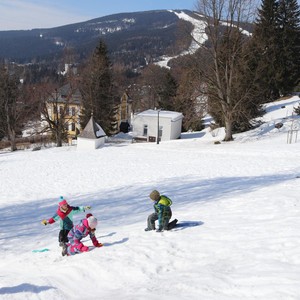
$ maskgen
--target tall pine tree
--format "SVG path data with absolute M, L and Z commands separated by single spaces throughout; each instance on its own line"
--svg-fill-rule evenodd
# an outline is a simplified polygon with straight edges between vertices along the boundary
M 276 79 L 278 88 L 281 94 L 286 95 L 289 91 L 290 93 L 300 80 L 300 10 L 296 0 L 279 0 L 277 17 L 278 37 L 277 41 L 278 49 L 276 64 L 277 70 Z
M 108 55 L 106 44 L 100 40 L 99 44 L 96 48 L 87 65 L 83 74 L 80 91 L 81 90 L 83 101 L 83 107 L 81 119 L 81 123 L 83 127 L 86 125 L 92 115 L 97 123 L 102 127 L 107 134 L 112 133 L 112 124 L 115 112 L 114 109 L 113 83 L 112 82 L 111 66 Z
M 252 50 L 252 63 L 253 71 L 258 79 L 256 82 L 257 89 L 262 91 L 263 101 L 265 102 L 277 99 L 279 96 L 279 91 L 276 85 L 275 78 L 276 70 L 274 62 L 276 61 L 277 50 L 276 49 L 277 45 L 276 38 L 277 33 L 276 30 L 276 12 L 278 8 L 278 4 L 276 0 L 263 0 L 261 8 L 258 11 L 258 17 L 255 24 L 252 43 L 253 43 Z
M 258 12 L 258 17 L 255 23 L 254 31 L 252 41 L 249 47 L 249 64 L 251 67 L 252 77 L 257 78 L 256 82 L 257 90 L 261 91 L 263 102 L 272 101 L 289 92 L 296 86 L 300 76 L 299 70 L 300 66 L 299 50 L 300 44 L 299 9 L 296 0 L 263 0 L 262 5 Z

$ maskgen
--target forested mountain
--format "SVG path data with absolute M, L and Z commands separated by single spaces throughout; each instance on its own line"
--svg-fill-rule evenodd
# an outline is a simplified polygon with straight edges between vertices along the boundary
M 104 40 L 108 47 L 109 53 L 113 62 L 120 62 L 133 68 L 145 64 L 145 61 L 153 61 L 162 55 L 177 52 L 181 50 L 177 43 L 178 37 L 178 29 L 181 21 L 174 12 L 164 10 L 162 11 L 152 11 L 129 13 L 124 13 L 112 15 L 94 19 L 88 21 L 54 28 L 10 31 L 0 31 L 0 59 L 4 59 L 21 63 L 58 60 L 63 54 L 63 50 L 67 48 L 73 48 L 79 60 L 86 57 L 93 51 L 100 39 Z M 192 25 L 186 21 L 186 28 L 192 29 Z M 192 16 L 193 12 L 189 11 L 185 11 L 185 13 Z M 185 47 L 188 47 L 190 43 L 187 39 Z

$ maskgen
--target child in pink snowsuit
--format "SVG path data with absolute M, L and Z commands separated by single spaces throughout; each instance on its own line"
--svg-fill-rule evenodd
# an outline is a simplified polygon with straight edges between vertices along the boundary
M 95 232 L 97 224 L 97 219 L 91 214 L 87 214 L 85 219 L 81 220 L 80 223 L 71 229 L 68 235 L 69 242 L 67 245 L 67 249 L 65 254 L 63 255 L 74 255 L 81 252 L 85 252 L 89 251 L 89 247 L 84 245 L 81 241 L 82 239 L 88 235 L 89 235 L 95 247 L 99 247 L 104 246 L 100 243 L 99 243 L 95 236 Z

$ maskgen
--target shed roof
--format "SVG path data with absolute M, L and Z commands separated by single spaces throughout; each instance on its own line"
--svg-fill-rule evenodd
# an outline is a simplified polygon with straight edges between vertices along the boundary
M 183 118 L 183 114 L 179 112 L 162 110 L 160 111 L 159 112 L 159 117 L 162 118 L 167 118 L 172 120 L 170 121 L 176 121 Z M 137 115 L 139 116 L 156 117 L 158 116 L 158 110 L 149 109 L 147 110 L 142 112 Z
M 91 117 L 84 129 L 79 136 L 79 137 L 83 138 L 96 139 L 106 136 L 105 132 L 104 131 L 99 124 L 96 123 L 92 115 Z

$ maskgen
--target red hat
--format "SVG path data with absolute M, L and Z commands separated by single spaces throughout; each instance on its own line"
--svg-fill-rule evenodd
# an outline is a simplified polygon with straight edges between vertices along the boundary
M 86 218 L 89 218 L 90 216 L 94 216 L 90 213 L 89 212 L 86 216 Z
M 64 205 L 68 205 L 67 201 L 65 199 L 63 200 L 60 202 L 59 201 L 59 205 L 60 207 Z

